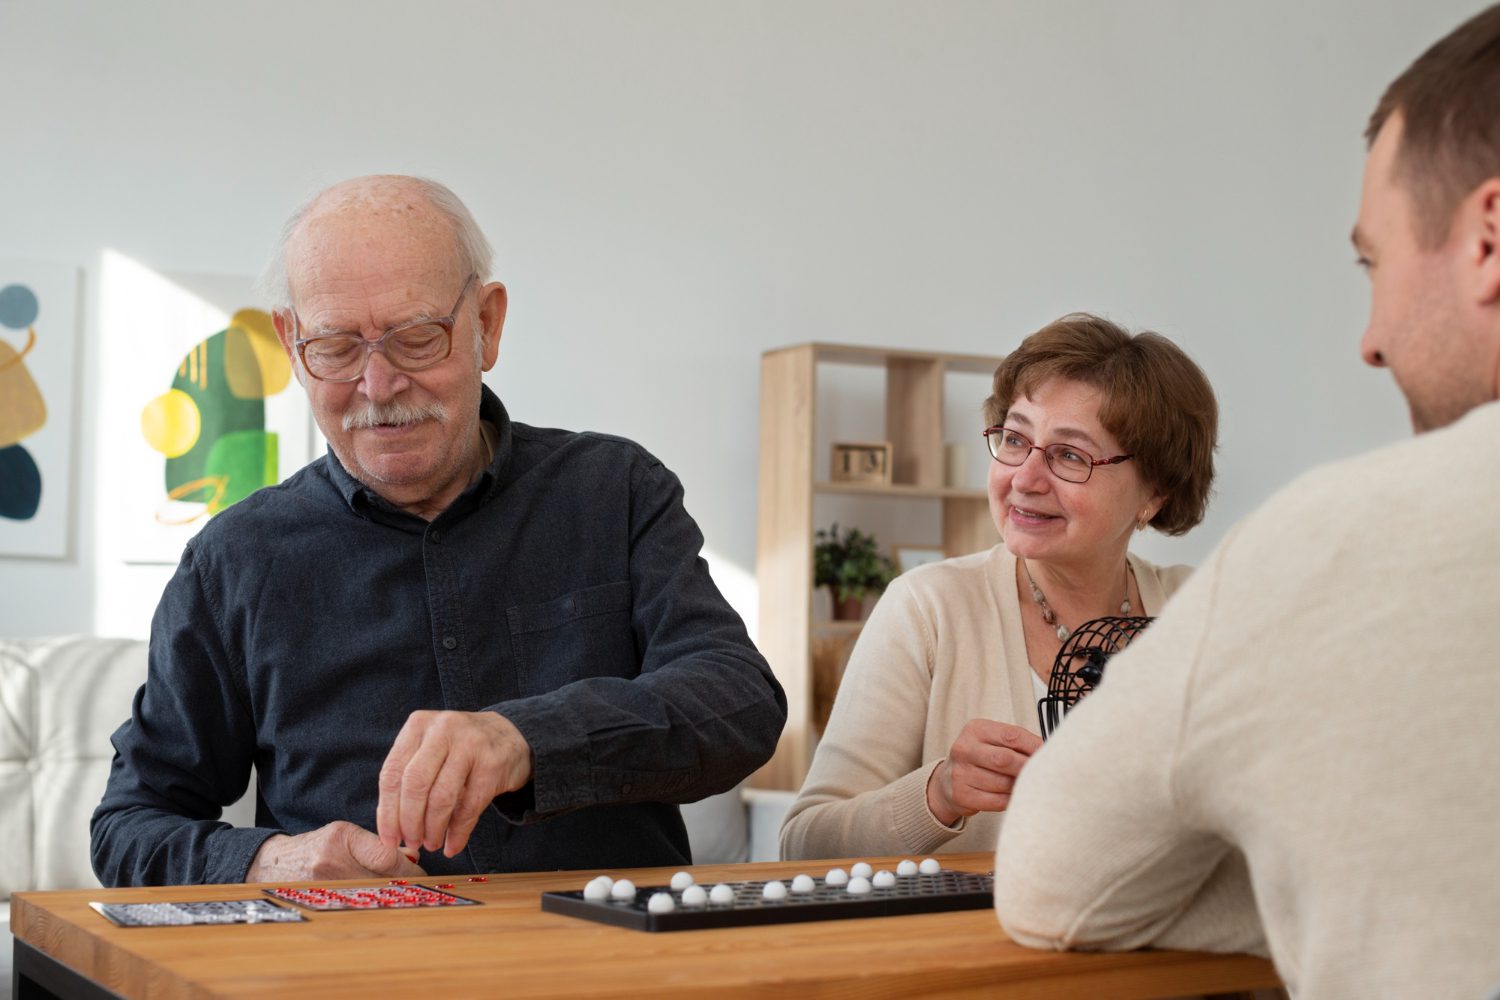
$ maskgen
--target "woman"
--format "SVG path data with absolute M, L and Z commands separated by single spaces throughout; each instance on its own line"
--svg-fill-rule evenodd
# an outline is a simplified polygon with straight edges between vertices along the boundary
M 991 513 L 1004 541 L 989 551 L 921 567 L 897 578 L 877 604 L 851 656 L 829 721 L 806 780 L 781 829 L 784 859 L 993 850 L 1014 778 L 1040 744 L 1038 708 L 1055 656 L 1072 628 L 1105 615 L 1155 615 L 1188 574 L 1189 567 L 1157 567 L 1127 552 L 1131 535 L 1149 525 L 1176 536 L 1202 521 L 1212 481 L 1218 407 L 1205 375 L 1180 348 L 1156 333 L 1136 335 L 1093 315 L 1073 313 L 1029 336 L 997 369 L 984 413 L 993 461 L 987 483 Z

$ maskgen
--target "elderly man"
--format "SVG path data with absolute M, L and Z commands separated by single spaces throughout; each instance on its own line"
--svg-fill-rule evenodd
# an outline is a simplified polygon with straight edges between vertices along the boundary
M 489 279 L 489 247 L 466 209 L 446 187 L 411 177 L 364 177 L 325 190 L 288 222 L 270 283 L 279 299 L 274 319 L 331 453 L 219 515 L 188 546 L 153 621 L 148 679 L 120 730 L 108 788 L 91 824 L 94 869 L 105 884 L 224 882 L 678 864 L 691 859 L 677 805 L 733 786 L 770 756 L 786 716 L 784 695 L 698 556 L 703 537 L 683 507 L 680 482 L 643 448 L 620 438 L 516 424 L 480 377 L 495 364 L 507 301 L 505 286 Z M 255 828 L 231 828 L 217 817 L 244 792 L 253 764 L 259 777 Z
M 1129 949 L 1145 945 L 1269 952 L 1293 994 L 1322 998 L 1477 997 L 1500 978 L 1500 869 L 1493 860 L 1500 831 L 1500 741 L 1495 718 L 1500 699 L 1500 529 L 1500 64 L 1500 7 L 1491 7 L 1436 44 L 1390 86 L 1368 125 L 1370 148 L 1354 242 L 1374 289 L 1363 357 L 1392 371 L 1409 404 L 1417 439 L 1303 476 L 1235 529 L 1145 634 L 1109 666 L 1104 684 L 1070 716 L 1019 778 L 997 855 L 996 902 L 1002 924 L 1015 939 L 1040 947 Z

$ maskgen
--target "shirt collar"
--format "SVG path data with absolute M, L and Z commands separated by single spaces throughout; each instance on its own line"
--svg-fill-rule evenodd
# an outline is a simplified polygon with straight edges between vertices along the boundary
M 455 508 L 476 494 L 480 501 L 489 500 L 495 493 L 514 450 L 510 419 L 502 402 L 490 387 L 481 385 L 480 420 L 494 427 L 497 437 L 492 461 L 452 504 Z M 378 494 L 348 472 L 329 446 L 325 458 L 325 466 L 331 482 L 353 512 L 367 518 L 376 511 L 404 514 L 382 499 Z

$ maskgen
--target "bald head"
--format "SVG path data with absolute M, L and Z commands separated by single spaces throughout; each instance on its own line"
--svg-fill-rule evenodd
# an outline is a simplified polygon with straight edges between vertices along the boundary
M 373 175 L 340 182 L 318 193 L 295 212 L 285 224 L 275 253 L 261 281 L 261 293 L 273 310 L 293 307 L 298 283 L 306 269 L 345 253 L 378 251 L 383 244 L 391 249 L 422 247 L 450 256 L 446 263 L 455 274 L 477 274 L 481 283 L 489 278 L 492 250 L 469 211 L 450 189 L 432 180 L 400 175 Z

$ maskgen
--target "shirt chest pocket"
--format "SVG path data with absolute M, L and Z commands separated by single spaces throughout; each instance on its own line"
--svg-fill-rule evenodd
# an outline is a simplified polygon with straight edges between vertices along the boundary
M 507 609 L 507 618 L 522 697 L 550 692 L 576 680 L 597 677 L 633 678 L 639 671 L 640 658 L 632 627 L 632 589 L 628 580 L 581 589 L 541 604 L 520 605 Z

